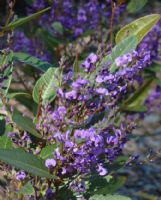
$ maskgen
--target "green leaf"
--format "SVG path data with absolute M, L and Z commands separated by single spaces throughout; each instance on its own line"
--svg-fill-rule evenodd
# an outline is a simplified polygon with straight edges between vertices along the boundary
M 18 192 L 18 194 L 26 195 L 30 195 L 34 194 L 34 189 L 32 185 L 31 186 L 31 182 L 30 184 L 29 182 L 25 184 Z
M 105 185 L 101 188 L 97 189 L 98 190 L 94 193 L 97 194 L 101 194 L 105 195 L 108 194 L 112 194 L 117 191 L 120 187 L 122 187 L 125 182 L 126 179 L 123 177 L 119 177 L 116 179 L 111 179 L 110 182 Z
M 105 195 L 107 196 L 99 195 L 95 195 L 93 196 L 88 200 L 132 200 L 128 197 L 119 195 Z
M 56 96 L 56 91 L 58 88 L 61 82 L 61 77 L 60 72 L 58 68 L 49 68 L 47 72 L 40 77 L 41 78 L 37 81 L 35 86 L 33 90 L 33 98 L 36 103 L 38 103 L 40 95 L 41 99 L 43 102 L 48 101 L 50 102 L 53 101 Z
M 128 3 L 127 7 L 127 11 L 130 13 L 135 13 L 139 11 L 146 5 L 148 1 L 146 0 L 132 0 Z
M 49 158 L 53 155 L 52 154 L 56 148 L 58 146 L 55 144 L 51 145 L 49 145 L 45 147 L 41 150 L 41 152 L 39 156 L 43 159 L 44 159 L 44 160 Z
M 12 131 L 12 127 L 8 125 L 5 127 L 5 132 L 4 133 L 0 138 L 0 148 L 7 149 L 12 149 L 12 143 L 9 137 L 8 136 L 8 132 Z
M 42 29 L 38 29 L 37 31 L 37 35 L 40 39 L 43 43 L 44 41 L 45 46 L 49 47 L 47 48 L 52 51 L 55 46 L 59 46 L 58 45 L 63 43 L 64 41 L 59 40 L 61 39 L 56 38 L 48 32 L 45 30 L 41 28 Z
M 147 107 L 143 105 L 133 105 L 135 106 L 131 105 L 123 108 L 124 111 L 135 112 L 146 112 L 147 111 Z
M 26 64 L 30 65 L 44 72 L 48 70 L 48 69 L 53 66 L 50 63 L 42 61 L 39 59 L 35 57 L 29 55 L 25 53 L 18 52 L 14 52 L 13 55 L 13 59 L 16 61 L 22 62 Z
M 12 53 L 7 55 L 3 55 L 4 57 L 2 58 L 0 58 L 0 66 L 4 64 L 8 65 L 6 66 L 8 67 L 4 70 L 3 75 L 4 78 L 5 76 L 5 80 L 2 83 L 3 87 L 0 87 L 0 94 L 1 94 L 5 97 L 7 95 L 8 91 L 9 88 L 12 80 L 12 76 L 13 64 L 12 60 L 13 56 Z M 2 61 L 3 59 L 4 58 L 4 61 Z
M 156 78 L 155 81 L 156 84 L 161 87 L 161 80 L 158 78 Z
M 6 149 L 0 149 L 0 160 L 3 161 L 8 164 L 17 168 L 25 171 L 34 175 L 35 176 L 37 176 L 50 178 L 54 177 L 48 172 L 48 170 L 45 166 L 44 161 L 38 158 L 34 155 L 26 152 L 21 149 L 14 149 L 10 150 Z
M 137 40 L 135 36 L 130 36 L 123 40 L 117 45 L 112 49 L 112 53 L 103 58 L 100 64 L 101 65 L 108 62 L 111 62 L 110 72 L 112 73 L 116 71 L 117 67 L 115 63 L 115 59 L 118 57 L 123 56 L 124 54 L 132 52 L 136 48 L 138 43 L 137 44 Z
M 52 25 L 52 26 L 56 32 L 62 35 L 63 35 L 64 31 L 62 24 L 59 22 L 54 22 Z
M 37 131 L 33 122 L 32 119 L 29 118 L 25 116 L 21 116 L 23 115 L 19 112 L 15 110 L 13 113 L 12 119 L 14 123 L 16 123 L 19 128 L 25 131 L 26 131 L 32 135 L 38 138 L 41 138 L 41 136 Z
M 144 69 L 149 72 L 150 71 L 151 72 L 155 72 L 156 73 L 161 71 L 161 65 L 154 63 L 150 66 L 149 65 L 147 69 Z
M 44 9 L 40 11 L 38 11 L 38 12 L 26 17 L 21 18 L 15 21 L 10 23 L 2 29 L 4 30 L 2 31 L 8 31 L 16 28 L 30 21 L 44 13 L 50 9 L 50 7 Z
M 151 85 L 154 80 L 153 78 L 146 80 L 144 84 L 130 97 L 126 100 L 121 108 L 122 109 L 126 111 L 126 110 L 131 111 L 136 111 L 133 109 L 143 106 L 143 104 L 146 99 L 148 95 L 149 91 Z M 145 109 L 145 107 L 142 108 Z M 136 110 L 137 112 L 137 109 Z
M 15 92 L 11 93 L 8 93 L 6 97 L 9 99 L 15 98 L 15 97 L 19 96 L 23 97 L 21 96 L 26 96 L 30 97 L 30 94 L 29 93 L 21 92 Z
M 129 36 L 133 35 L 137 37 L 138 43 L 144 38 L 144 37 L 153 27 L 159 20 L 160 19 L 160 15 L 158 14 L 151 14 L 138 19 L 125 26 L 117 33 L 116 38 L 116 42 L 117 44 L 123 40 L 125 38 Z
M 96 194 L 100 194 L 104 195 L 108 194 L 112 194 L 118 190 L 125 182 L 126 178 L 121 176 L 116 178 L 111 178 L 113 177 L 109 175 L 102 177 L 101 177 L 97 175 L 94 174 L 96 173 L 92 173 L 91 177 L 88 179 L 89 185 L 87 192 L 87 195 L 90 196 Z
M 34 101 L 32 97 L 32 95 L 26 95 L 28 94 L 23 91 L 16 91 L 16 89 L 14 93 L 14 90 L 10 90 L 10 92 L 7 97 L 9 98 L 12 97 L 10 98 L 15 98 L 16 100 L 17 101 L 21 104 L 25 106 L 27 108 L 35 115 L 36 115 L 37 109 L 37 105 Z M 19 93 L 24 93 L 23 97 L 22 95 L 16 95 Z M 10 95 L 11 93 L 11 97 Z

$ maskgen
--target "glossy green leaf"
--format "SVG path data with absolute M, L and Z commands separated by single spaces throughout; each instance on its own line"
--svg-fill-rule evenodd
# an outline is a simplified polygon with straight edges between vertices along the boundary
M 119 195 L 105 195 L 107 196 L 99 195 L 95 195 L 88 200 L 132 200 L 128 197 Z
M 117 33 L 116 38 L 116 42 L 117 44 L 123 40 L 125 38 L 129 36 L 133 35 L 137 37 L 138 43 L 144 38 L 144 37 L 153 27 L 159 20 L 160 19 L 160 15 L 158 14 L 151 14 L 138 19 L 125 26 Z
M 41 15 L 50 9 L 50 7 L 44 9 L 40 11 L 37 11 L 39 12 L 33 14 L 29 16 L 18 19 L 15 21 L 10 23 L 2 29 L 4 30 L 2 31 L 8 31 L 16 28 L 28 22 Z
M 12 119 L 14 123 L 16 123 L 17 126 L 21 129 L 28 132 L 29 133 L 34 136 L 38 138 L 42 138 L 41 137 L 40 133 L 38 133 L 32 120 L 32 119 L 29 118 L 25 116 L 21 116 L 23 115 L 19 112 L 15 110 L 13 113 Z
M 34 175 L 35 176 L 45 177 L 52 178 L 52 176 L 48 171 L 48 170 L 45 166 L 45 165 L 44 161 L 38 158 L 34 155 L 26 152 L 21 149 L 14 149 L 10 150 L 6 149 L 0 149 L 0 160 L 4 162 L 21 170 L 23 170 Z
M 112 53 L 103 58 L 100 64 L 101 65 L 108 62 L 111 62 L 110 72 L 112 73 L 116 71 L 117 67 L 115 63 L 115 59 L 118 57 L 123 56 L 124 54 L 132 52 L 136 48 L 138 43 L 137 44 L 137 40 L 135 36 L 132 36 L 128 37 L 123 40 L 117 45 L 112 49 Z
M 37 81 L 33 91 L 33 98 L 36 103 L 38 103 L 40 97 L 43 102 L 48 101 L 50 102 L 53 101 L 56 96 L 56 91 L 58 88 L 61 82 L 61 77 L 60 72 L 58 68 L 50 68 L 46 73 L 42 75 L 38 81 Z
M 146 0 L 132 0 L 128 3 L 127 7 L 127 11 L 130 13 L 135 13 L 139 11 L 145 6 L 148 1 Z
M 13 55 L 13 59 L 16 61 L 18 61 L 32 66 L 44 72 L 48 70 L 51 66 L 52 68 L 52 65 L 50 63 L 42 61 L 39 59 L 35 57 L 29 55 L 29 54 L 18 52 L 14 52 Z
M 27 182 L 18 192 L 18 194 L 26 195 L 30 195 L 34 194 L 34 189 L 30 182 Z
M 41 152 L 39 156 L 43 159 L 45 160 L 46 159 L 52 157 L 52 153 L 53 153 L 57 146 L 56 144 L 52 144 L 54 145 L 49 145 L 45 147 L 41 150 Z

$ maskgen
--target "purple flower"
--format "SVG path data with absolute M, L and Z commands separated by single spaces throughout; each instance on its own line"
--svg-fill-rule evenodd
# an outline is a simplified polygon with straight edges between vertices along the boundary
M 75 89 L 79 89 L 88 84 L 88 81 L 82 78 L 78 78 L 77 80 L 72 83 L 72 87 Z
M 103 164 L 98 164 L 97 167 L 97 172 L 98 172 L 100 176 L 105 176 L 107 174 L 107 170 L 101 165 Z
M 91 54 L 87 57 L 87 61 L 92 64 L 95 64 L 96 63 L 98 58 L 96 54 L 92 53 L 89 53 Z
M 8 132 L 8 137 L 10 138 L 15 137 L 15 133 L 12 132 Z
M 124 55 L 115 59 L 115 64 L 119 67 L 123 66 L 127 66 L 132 60 L 133 59 L 132 54 L 128 53 Z
M 109 96 L 109 93 L 107 89 L 105 88 L 97 88 L 96 91 L 98 94 L 107 96 L 108 94 Z
M 48 200 L 53 200 L 54 196 L 54 193 L 51 188 L 48 188 L 46 191 L 45 195 L 47 199 Z
M 96 78 L 96 82 L 99 83 L 103 83 L 104 81 L 104 77 L 100 75 L 99 74 Z
M 83 34 L 83 29 L 78 27 L 78 28 L 75 29 L 74 35 L 77 37 Z
M 56 161 L 53 159 L 47 159 L 45 162 L 45 166 L 50 169 L 56 166 Z
M 65 98 L 69 100 L 75 100 L 77 97 L 77 92 L 74 90 L 70 91 L 65 93 Z
M 81 65 L 81 67 L 85 68 L 85 71 L 88 72 L 96 68 L 95 67 L 95 66 L 98 59 L 97 55 L 93 53 L 91 53 L 85 60 Z
M 24 171 L 20 171 L 16 173 L 16 179 L 19 181 L 21 181 L 25 179 L 26 177 L 26 175 Z
M 59 115 L 64 116 L 65 116 L 66 112 L 66 108 L 63 106 L 62 106 L 58 107 L 58 109 Z

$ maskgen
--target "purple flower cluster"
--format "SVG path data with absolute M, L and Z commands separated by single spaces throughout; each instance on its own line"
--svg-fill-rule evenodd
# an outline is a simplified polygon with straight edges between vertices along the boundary
M 27 8 L 28 16 L 36 12 L 49 6 L 51 6 L 51 10 L 48 12 L 43 14 L 38 21 L 38 25 L 50 34 L 50 36 L 59 37 L 62 41 L 63 37 L 73 40 L 77 38 L 87 31 L 92 30 L 96 32 L 100 25 L 100 22 L 106 26 L 109 22 L 109 19 L 111 15 L 111 1 L 102 1 L 95 0 L 81 1 L 79 2 L 71 0 L 67 0 L 62 2 L 56 0 L 48 1 L 44 0 L 38 1 L 40 0 L 35 0 L 30 8 Z M 39 58 L 45 61 L 50 61 L 51 57 L 48 51 L 44 46 L 43 42 L 39 39 L 39 34 L 35 33 L 32 37 L 28 38 L 23 32 L 19 30 L 20 31 L 15 31 L 15 35 L 13 43 L 13 51 L 22 51 Z M 120 13 L 125 9 L 125 4 L 116 9 L 115 16 L 115 21 L 119 17 Z M 54 23 L 59 23 L 59 26 L 62 26 L 63 30 L 63 33 L 58 31 Z M 54 49 L 54 45 L 52 48 Z
M 59 179 L 66 177 L 71 177 L 79 173 L 82 178 L 78 177 L 82 181 L 84 176 L 94 170 L 101 176 L 107 175 L 108 171 L 107 166 L 112 164 L 117 157 L 121 153 L 127 138 L 135 126 L 131 121 L 123 117 L 119 124 L 116 125 L 113 120 L 113 116 L 117 115 L 118 111 L 118 106 L 124 99 L 128 93 L 135 83 L 142 70 L 150 64 L 150 53 L 142 51 L 134 51 L 115 59 L 115 62 L 118 68 L 112 75 L 109 71 L 111 66 L 110 62 L 101 66 L 94 79 L 90 79 L 92 73 L 96 71 L 96 66 L 98 67 L 99 63 L 97 54 L 92 53 L 87 57 L 81 66 L 84 69 L 83 78 L 81 72 L 74 81 L 71 76 L 68 76 L 68 74 L 64 73 L 64 81 L 62 84 L 62 88 L 59 88 L 57 92 L 57 101 L 54 111 L 50 104 L 45 104 L 42 108 L 41 116 L 37 125 L 37 129 L 41 132 L 43 138 L 47 140 L 49 144 L 56 144 L 56 149 L 46 161 L 45 164 Z M 72 186 L 72 183 L 70 186 L 74 191 L 76 187 L 78 192 L 84 190 L 79 181 L 79 184 Z
M 48 13 L 43 15 L 40 20 L 40 24 L 44 26 L 51 31 L 54 32 L 54 30 L 52 27 L 53 22 L 60 22 L 66 30 L 72 31 L 74 35 L 76 37 L 83 34 L 87 29 L 89 30 L 94 29 L 98 26 L 101 19 L 103 20 L 103 22 L 107 24 L 109 18 L 111 14 L 111 1 L 105 1 L 91 0 L 78 2 L 76 1 L 68 0 L 61 2 L 56 0 L 52 0 L 51 3 L 51 11 Z M 43 0 L 39 1 L 40 0 L 37 0 L 33 2 L 32 9 L 31 8 L 28 10 L 30 14 L 36 11 L 44 8 L 50 5 L 47 1 Z M 116 17 L 124 10 L 125 6 L 126 5 L 122 5 L 120 8 L 116 9 L 115 13 Z M 48 18 L 48 23 L 46 23 L 46 22 Z
M 20 51 L 25 52 L 40 59 L 44 61 L 50 61 L 51 59 L 49 54 L 42 41 L 38 38 L 37 37 L 33 38 L 29 38 L 23 33 L 25 32 L 20 31 L 16 31 L 15 34 L 13 43 L 12 48 L 15 52 L 19 52 Z

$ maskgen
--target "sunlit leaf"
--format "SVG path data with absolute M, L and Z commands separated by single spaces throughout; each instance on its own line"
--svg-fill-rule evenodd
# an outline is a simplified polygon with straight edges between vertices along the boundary
M 56 96 L 56 91 L 58 88 L 61 81 L 61 76 L 60 72 L 58 68 L 51 68 L 44 74 L 43 74 L 37 82 L 34 88 L 33 93 L 33 98 L 36 103 L 38 103 L 40 97 L 43 102 L 48 101 L 50 102 L 53 101 Z
M 160 19 L 160 15 L 158 14 L 151 14 L 138 19 L 125 26 L 117 33 L 116 38 L 116 42 L 117 44 L 123 40 L 125 38 L 129 36 L 133 35 L 137 37 L 138 43 L 144 38 L 144 37 L 153 27 L 159 20 Z

